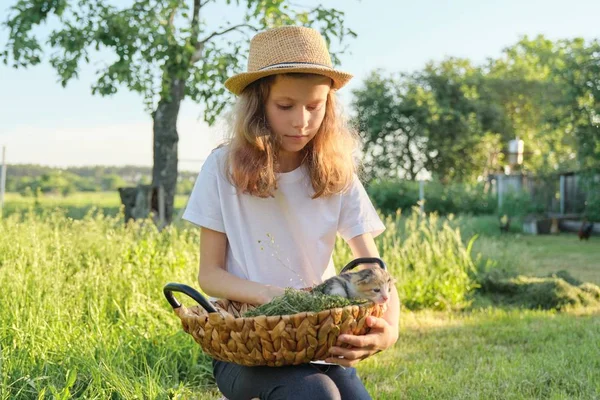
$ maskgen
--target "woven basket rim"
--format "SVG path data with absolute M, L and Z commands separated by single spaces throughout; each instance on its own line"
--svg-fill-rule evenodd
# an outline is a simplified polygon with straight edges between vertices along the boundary
M 262 315 L 251 317 L 243 317 L 241 316 L 237 317 L 233 314 L 223 309 L 220 305 L 216 304 L 216 301 L 211 301 L 212 304 L 218 308 L 216 309 L 222 311 L 214 312 L 210 313 L 201 306 L 197 305 L 186 307 L 182 304 L 182 308 L 190 309 L 197 308 L 201 310 L 204 315 L 208 316 L 214 314 L 222 315 L 225 313 L 231 316 L 236 320 L 242 319 L 243 320 L 247 319 L 251 320 L 253 319 L 267 317 L 265 318 L 274 317 L 289 317 L 301 315 L 306 313 L 306 316 L 313 315 L 317 315 L 320 313 L 338 309 L 342 310 L 351 308 L 355 307 L 362 308 L 373 308 L 377 306 L 377 304 L 371 301 L 367 301 L 364 303 L 353 305 L 349 305 L 342 307 L 335 307 L 321 310 L 317 312 L 311 311 L 305 311 L 297 313 L 291 314 Z
M 322 360 L 341 333 L 350 333 L 354 335 L 364 335 L 370 331 L 365 319 L 370 315 L 381 316 L 384 310 L 384 305 L 368 301 L 362 304 L 326 309 L 316 312 L 312 311 L 271 316 L 263 315 L 252 317 L 236 317 L 235 313 L 245 312 L 244 308 L 239 308 L 228 303 L 222 303 L 227 308 L 215 303 L 218 312 L 208 312 L 200 305 L 187 308 L 182 305 L 174 310 L 182 322 L 185 331 L 193 336 L 194 340 L 200 345 L 205 353 L 216 359 L 248 366 L 266 365 L 271 366 L 296 365 L 316 360 Z

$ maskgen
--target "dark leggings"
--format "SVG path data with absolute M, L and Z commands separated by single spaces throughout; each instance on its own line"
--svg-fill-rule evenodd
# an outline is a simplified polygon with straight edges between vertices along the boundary
M 354 368 L 344 368 L 337 366 L 308 364 L 280 367 L 248 367 L 220 361 L 213 360 L 214 377 L 220 390 L 228 400 L 246 400 L 257 397 L 262 400 L 289 399 L 331 400 L 335 399 L 370 400 L 371 398 L 357 374 Z

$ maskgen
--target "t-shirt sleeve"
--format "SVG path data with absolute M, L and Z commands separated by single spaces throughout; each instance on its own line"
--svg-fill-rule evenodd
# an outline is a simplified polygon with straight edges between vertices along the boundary
M 219 175 L 217 158 L 214 150 L 206 160 L 197 178 L 182 218 L 196 225 L 224 233 L 225 229 L 219 192 Z
M 376 211 L 364 187 L 355 174 L 351 187 L 342 196 L 342 200 L 339 224 L 338 225 L 338 231 L 342 238 L 347 241 L 352 238 L 365 233 L 371 233 L 374 238 L 385 230 L 385 226 Z

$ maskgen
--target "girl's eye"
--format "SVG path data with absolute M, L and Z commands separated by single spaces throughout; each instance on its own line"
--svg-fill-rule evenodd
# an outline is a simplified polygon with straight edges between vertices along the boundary
M 277 105 L 278 108 L 282 110 L 289 110 L 293 107 L 290 105 Z
M 311 111 L 315 111 L 320 109 L 321 107 L 320 105 L 317 105 L 313 106 L 307 106 L 307 110 Z
M 380 292 L 380 289 L 378 288 L 372 290 L 375 292 L 378 293 Z

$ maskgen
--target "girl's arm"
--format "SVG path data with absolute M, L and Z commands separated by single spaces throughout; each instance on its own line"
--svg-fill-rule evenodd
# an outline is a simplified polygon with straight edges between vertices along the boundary
M 365 257 L 380 257 L 373 238 L 370 233 L 357 236 L 349 240 L 348 244 L 353 254 L 354 258 Z M 394 328 L 396 336 L 398 336 L 400 311 L 399 298 L 395 285 L 392 285 L 392 288 L 387 309 L 383 316 L 390 326 Z
M 227 246 L 227 239 L 226 234 L 203 227 L 201 228 L 200 259 L 200 267 L 198 277 L 198 282 L 203 291 L 208 295 L 218 298 L 223 298 L 253 304 L 263 304 L 268 302 L 274 297 L 284 293 L 284 289 L 279 287 L 257 283 L 237 277 L 225 270 L 225 261 Z
M 345 334 L 339 336 L 338 343 L 345 343 L 351 345 L 350 349 L 334 346 L 330 348 L 330 355 L 325 361 L 349 367 L 355 365 L 360 361 L 382 350 L 384 350 L 394 345 L 398 339 L 399 333 L 399 322 L 400 308 L 398 295 L 394 284 L 392 290 L 387 309 L 382 318 L 377 318 L 372 316 L 368 317 L 366 323 L 371 329 L 368 334 L 360 336 Z M 371 234 L 367 233 L 353 238 L 348 241 L 350 247 L 355 258 L 362 257 L 380 257 Z

